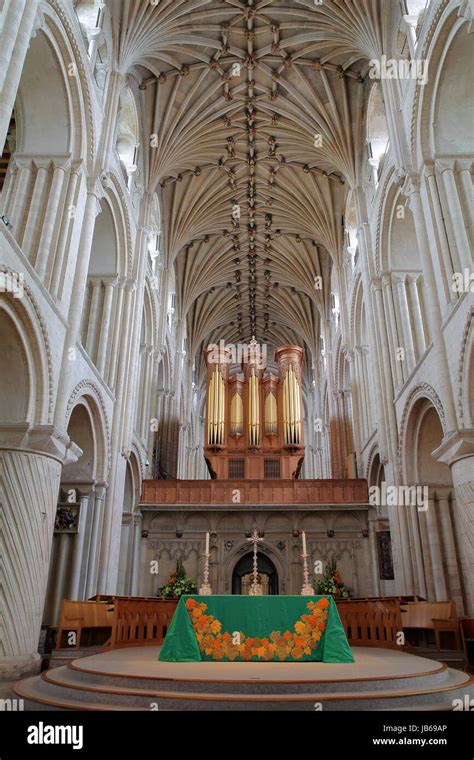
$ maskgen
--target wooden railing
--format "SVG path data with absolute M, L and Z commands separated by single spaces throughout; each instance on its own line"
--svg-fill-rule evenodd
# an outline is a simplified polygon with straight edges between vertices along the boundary
M 234 480 L 230 481 L 210 480 L 143 480 L 142 505 L 178 505 L 199 504 L 208 505 L 273 504 L 285 507 L 294 504 L 366 504 L 368 500 L 367 482 L 362 479 L 333 480 Z
M 363 646 L 402 649 L 401 644 L 397 640 L 397 636 L 402 630 L 400 603 L 399 599 L 375 599 L 371 600 L 349 600 L 337 601 L 337 608 L 349 642 L 350 646 Z
M 131 646 L 161 645 L 169 627 L 178 602 L 177 600 L 150 599 L 146 600 L 140 599 L 125 599 L 117 598 L 115 602 L 114 617 L 110 638 L 103 649 L 112 649 L 120 647 Z

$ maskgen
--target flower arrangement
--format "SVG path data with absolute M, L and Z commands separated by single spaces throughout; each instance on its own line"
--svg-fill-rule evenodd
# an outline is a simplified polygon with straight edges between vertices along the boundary
M 193 599 L 186 600 L 186 607 L 190 616 L 200 650 L 204 654 L 217 661 L 227 659 L 231 661 L 238 659 L 246 661 L 255 660 L 285 660 L 290 657 L 297 660 L 316 649 L 326 628 L 328 613 L 329 601 L 324 598 L 315 602 L 311 601 L 306 605 L 310 614 L 303 614 L 293 627 L 294 631 L 275 631 L 263 638 L 248 637 L 242 632 L 222 633 L 222 623 L 212 616 L 206 613 L 208 606 Z
M 163 588 L 161 594 L 163 598 L 179 598 L 184 594 L 193 594 L 197 592 L 197 584 L 186 576 L 186 572 L 181 560 L 178 560 L 175 572 L 171 574 L 166 584 Z
M 336 598 L 343 599 L 347 599 L 350 595 L 348 590 L 343 583 L 340 573 L 337 569 L 336 560 L 334 559 L 327 563 L 324 576 L 322 580 L 317 580 L 317 593 L 320 594 L 331 595 Z

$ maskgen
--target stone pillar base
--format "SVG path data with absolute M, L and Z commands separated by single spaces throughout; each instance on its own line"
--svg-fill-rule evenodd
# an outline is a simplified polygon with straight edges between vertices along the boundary
M 22 655 L 23 656 L 0 657 L 0 680 L 11 681 L 19 680 L 39 673 L 41 668 L 41 656 L 37 653 Z

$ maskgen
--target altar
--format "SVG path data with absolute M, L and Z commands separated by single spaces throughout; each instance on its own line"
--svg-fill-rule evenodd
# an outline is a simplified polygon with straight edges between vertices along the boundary
M 190 595 L 181 597 L 159 656 L 161 662 L 234 661 L 276 662 L 290 661 L 299 662 L 316 661 L 328 663 L 353 663 L 354 659 L 334 601 L 331 596 L 234 596 L 226 595 L 206 596 Z

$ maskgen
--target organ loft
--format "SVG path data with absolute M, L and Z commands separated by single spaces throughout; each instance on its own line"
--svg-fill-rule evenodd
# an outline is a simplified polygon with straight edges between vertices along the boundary
M 230 348 L 222 346 L 209 346 L 205 353 L 207 372 L 207 382 L 205 440 L 205 458 L 212 479 L 224 480 L 293 479 L 298 478 L 304 457 L 302 410 L 302 378 L 301 374 L 304 350 L 298 346 L 286 345 L 277 349 L 274 356 L 278 375 L 266 370 L 266 355 L 254 337 L 243 353 L 241 371 L 230 371 L 232 359 Z

